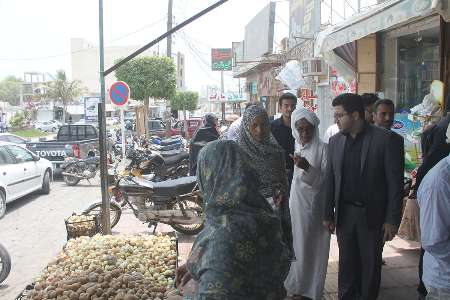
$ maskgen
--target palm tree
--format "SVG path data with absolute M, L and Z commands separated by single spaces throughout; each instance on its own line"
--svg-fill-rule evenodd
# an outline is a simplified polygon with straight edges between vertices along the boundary
M 48 92 L 48 96 L 53 99 L 62 101 L 63 107 L 63 122 L 65 123 L 66 121 L 67 105 L 75 98 L 81 95 L 84 90 L 81 85 L 81 82 L 77 80 L 71 81 L 68 80 L 65 71 L 61 70 L 58 70 L 54 79 L 54 81 L 49 84 Z

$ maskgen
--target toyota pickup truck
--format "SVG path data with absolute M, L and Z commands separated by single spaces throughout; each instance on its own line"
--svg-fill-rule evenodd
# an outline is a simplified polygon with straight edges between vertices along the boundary
M 64 125 L 60 127 L 55 140 L 42 141 L 38 142 L 28 142 L 26 146 L 31 151 L 39 156 L 47 159 L 52 162 L 54 172 L 60 171 L 61 165 L 65 162 L 66 158 L 71 157 L 82 159 L 87 157 L 90 150 L 98 149 L 99 141 L 98 130 L 92 125 Z

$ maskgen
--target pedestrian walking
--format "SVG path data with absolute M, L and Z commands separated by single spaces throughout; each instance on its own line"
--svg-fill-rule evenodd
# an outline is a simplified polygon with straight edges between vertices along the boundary
M 427 300 L 450 300 L 450 195 L 450 155 L 443 159 L 430 170 L 423 180 L 419 188 L 417 197 L 420 209 L 421 239 L 422 247 L 425 251 L 423 259 L 423 272 L 422 279 L 428 293 L 426 297 Z M 448 131 L 448 138 L 450 143 L 450 125 Z
M 285 93 L 280 96 L 278 103 L 279 107 L 279 110 L 282 114 L 280 118 L 278 118 L 271 122 L 271 131 L 275 139 L 285 152 L 284 154 L 285 158 L 287 175 L 289 185 L 291 184 L 294 170 L 293 159 L 292 161 L 291 156 L 294 152 L 295 148 L 295 142 L 294 138 L 292 134 L 291 121 L 291 117 L 292 113 L 296 108 L 297 102 L 297 98 L 294 94 L 290 93 Z
M 198 290 L 193 299 L 273 300 L 282 300 L 285 296 L 283 282 L 289 270 L 289 261 L 287 248 L 282 238 L 282 233 L 278 217 L 260 193 L 259 188 L 259 177 L 251 166 L 247 156 L 234 141 L 220 140 L 208 144 L 199 154 L 197 175 L 199 186 L 204 198 L 205 208 L 205 227 L 197 237 L 194 243 L 186 265 L 181 266 L 177 271 L 177 286 L 183 285 L 192 278 L 198 283 Z
M 450 122 L 450 94 L 448 94 L 445 100 L 445 105 L 443 111 L 443 117 L 439 122 L 423 132 L 421 142 L 423 154 L 423 161 L 418 169 L 414 186 L 412 188 L 413 191 L 410 198 L 416 198 L 417 192 L 423 179 L 427 174 L 437 163 L 450 154 L 450 145 L 446 141 L 446 131 Z M 422 297 L 427 296 L 427 290 L 422 280 L 423 270 L 423 258 L 426 251 L 421 247 L 421 252 L 418 269 L 419 277 L 419 282 L 417 290 Z
M 380 99 L 375 102 L 372 106 L 371 110 L 373 110 L 372 115 L 373 122 L 375 126 L 391 131 L 394 122 L 395 110 L 395 106 L 392 100 L 388 99 Z M 393 138 L 397 140 L 395 144 L 401 145 L 402 153 L 402 157 L 404 157 L 404 140 L 402 136 L 395 132 L 392 133 L 394 134 Z M 418 215 L 418 210 L 414 212 L 413 208 L 418 206 L 413 203 L 409 203 L 413 205 L 408 205 L 408 213 L 411 214 L 407 217 L 413 217 L 409 219 L 411 220 L 415 219 L 414 218 L 413 214 Z M 384 265 L 386 261 L 382 260 L 382 264 Z M 382 247 L 384 250 L 384 242 Z M 368 120 L 366 115 L 366 121 Z
M 296 141 L 294 158 L 295 166 L 289 202 L 290 212 L 292 222 L 293 242 L 296 260 L 292 262 L 289 274 L 286 280 L 285 285 L 288 295 L 292 295 L 294 299 L 322 299 L 327 269 L 330 244 L 330 234 L 322 225 L 325 204 L 323 194 L 324 183 L 327 161 L 327 145 L 320 140 L 318 126 L 320 122 L 315 113 L 303 108 L 299 108 L 294 111 L 291 118 L 292 132 Z
M 243 116 L 240 116 L 240 117 L 231 123 L 231 125 L 230 125 L 226 135 L 226 139 L 234 141 L 237 141 L 240 133 Z M 253 105 L 257 104 L 253 102 L 249 102 L 245 104 L 245 109 L 252 105 Z
M 189 156 L 189 167 L 191 176 L 196 176 L 197 161 L 197 157 L 201 149 L 209 142 L 219 139 L 220 135 L 217 129 L 218 123 L 218 119 L 213 113 L 209 113 L 204 116 L 203 123 L 203 127 L 198 129 L 194 134 L 190 142 L 189 149 L 190 147 Z
M 374 119 L 373 115 L 374 109 L 374 105 L 379 99 L 379 98 L 376 94 L 372 93 L 365 93 L 361 95 L 363 102 L 364 102 L 365 116 L 366 121 L 371 124 L 374 124 Z
M 383 242 L 392 240 L 397 232 L 401 217 L 403 192 L 403 175 L 404 159 L 402 155 L 402 147 L 392 132 L 374 126 L 365 121 L 365 110 L 362 97 L 356 94 L 347 93 L 336 97 L 332 102 L 340 132 L 331 138 L 329 144 L 329 154 L 326 175 L 326 201 L 324 225 L 331 233 L 336 229 L 339 251 L 339 275 L 338 279 L 339 299 L 360 299 L 369 300 L 377 298 L 380 285 L 382 260 L 381 255 Z
M 288 186 L 283 148 L 277 143 L 270 131 L 270 127 L 268 115 L 262 106 L 256 105 L 252 105 L 247 108 L 244 113 L 241 129 L 238 140 L 238 144 L 247 155 L 248 159 L 252 166 L 256 171 L 260 179 L 259 191 L 267 200 L 278 211 L 286 243 L 293 256 L 291 222 L 290 218 L 288 198 Z

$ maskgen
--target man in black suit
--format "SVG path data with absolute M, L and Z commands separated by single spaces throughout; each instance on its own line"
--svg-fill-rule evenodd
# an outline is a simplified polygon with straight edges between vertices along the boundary
M 381 256 L 383 242 L 392 240 L 396 234 L 401 218 L 403 191 L 403 171 L 404 165 L 403 146 L 393 132 L 368 124 L 365 120 L 364 102 L 361 96 L 354 94 L 342 94 L 334 99 L 332 104 L 335 110 L 335 116 L 340 132 L 330 139 L 328 163 L 326 178 L 326 202 L 324 226 L 332 233 L 336 227 L 339 250 L 339 276 L 338 280 L 339 294 L 339 299 L 376 299 L 379 291 L 381 275 Z

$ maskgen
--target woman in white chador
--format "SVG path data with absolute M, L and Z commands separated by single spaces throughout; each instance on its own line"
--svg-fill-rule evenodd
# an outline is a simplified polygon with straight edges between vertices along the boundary
M 324 207 L 324 199 L 322 195 L 327 159 L 327 145 L 320 140 L 318 126 L 320 122 L 315 113 L 302 108 L 294 111 L 291 118 L 292 133 L 296 141 L 294 159 L 295 167 L 289 202 L 292 225 L 293 239 L 296 261 L 292 262 L 289 274 L 285 282 L 287 293 L 295 299 L 322 299 L 328 262 L 330 242 L 330 235 L 322 224 Z

